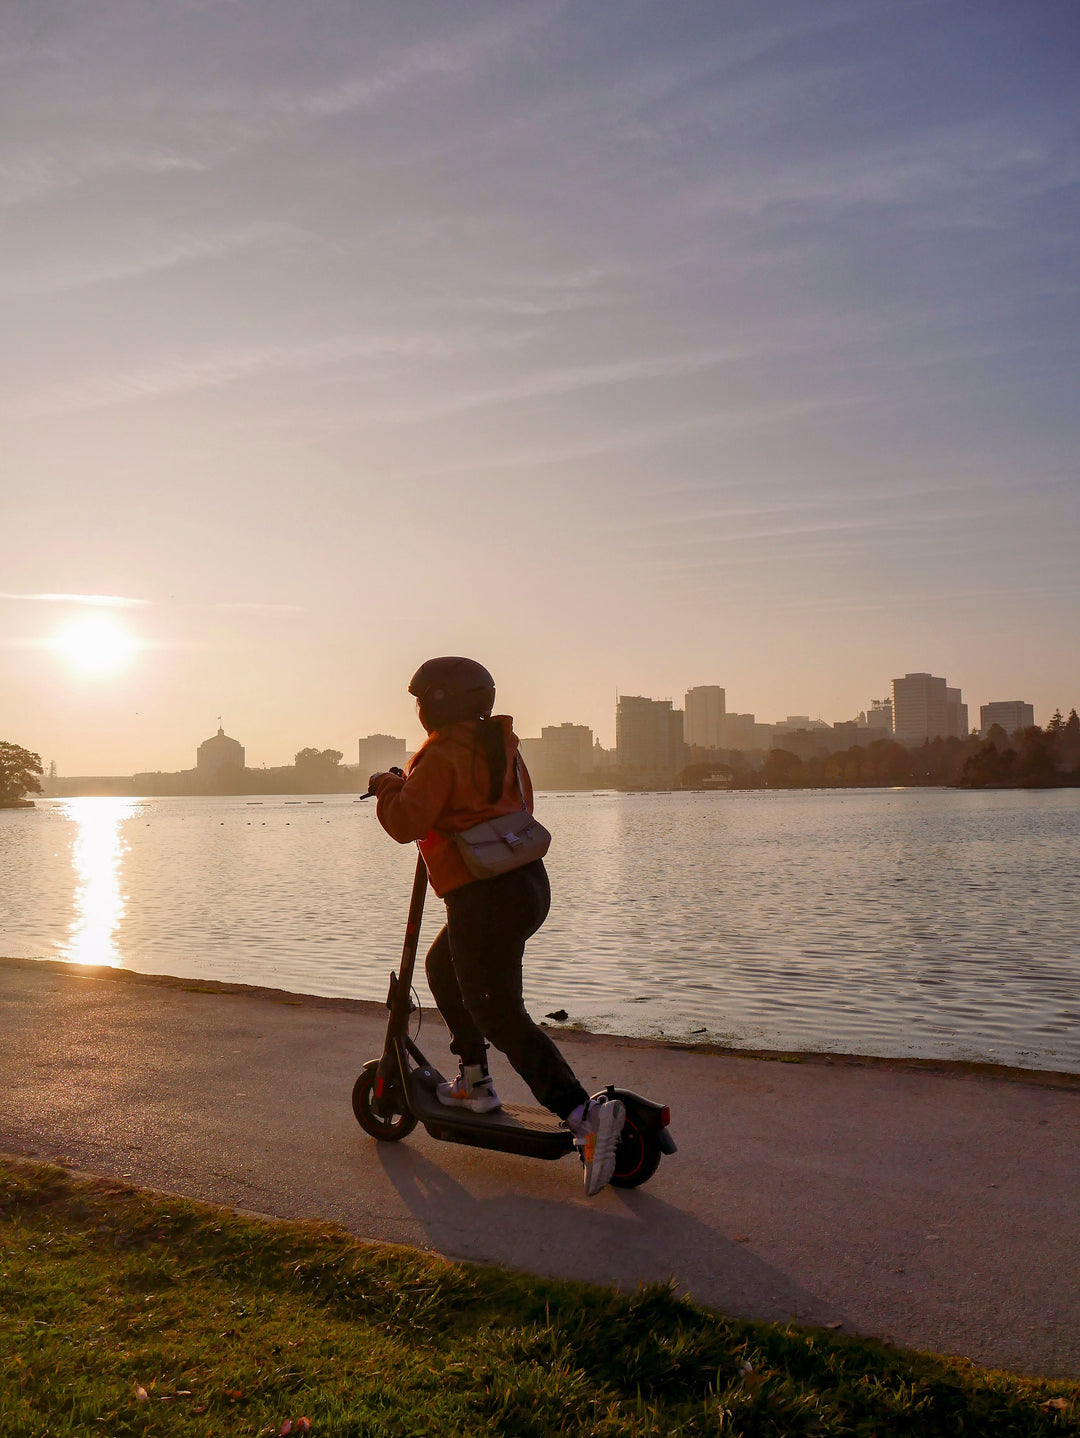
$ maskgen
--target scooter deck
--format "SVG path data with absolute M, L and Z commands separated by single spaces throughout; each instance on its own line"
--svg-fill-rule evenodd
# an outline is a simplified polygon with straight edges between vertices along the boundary
M 559 1159 L 574 1150 L 572 1136 L 555 1115 L 541 1108 L 511 1102 L 488 1114 L 478 1114 L 462 1109 L 450 1109 L 413 1074 L 410 1086 L 410 1106 L 431 1137 L 472 1146 L 548 1159 Z

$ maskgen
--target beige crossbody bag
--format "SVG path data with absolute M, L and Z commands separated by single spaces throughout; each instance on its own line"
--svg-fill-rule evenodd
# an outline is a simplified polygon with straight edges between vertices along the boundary
M 527 810 L 522 780 L 520 759 L 515 755 L 515 775 L 522 802 L 522 809 L 447 835 L 456 845 L 469 872 L 478 879 L 493 878 L 544 857 L 550 847 L 551 837 L 549 831 Z

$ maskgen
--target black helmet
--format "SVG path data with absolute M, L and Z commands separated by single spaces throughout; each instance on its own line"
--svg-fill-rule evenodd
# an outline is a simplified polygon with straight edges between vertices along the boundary
M 421 711 L 421 720 L 429 730 L 445 724 L 489 716 L 495 702 L 495 682 L 489 671 L 477 662 L 464 657 L 444 656 L 426 661 L 415 673 L 407 689 L 418 699 Z

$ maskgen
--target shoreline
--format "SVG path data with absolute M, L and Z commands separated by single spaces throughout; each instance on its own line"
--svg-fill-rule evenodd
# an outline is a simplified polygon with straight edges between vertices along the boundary
M 985 1061 L 934 1057 L 890 1056 L 818 1050 L 748 1048 L 714 1043 L 613 1033 L 541 1021 L 539 1026 L 559 1036 L 559 1043 L 590 1044 L 612 1042 L 625 1047 L 797 1065 L 959 1076 L 1046 1088 L 1080 1089 L 1080 1073 L 1064 1070 L 1028 1068 Z M 375 1018 L 386 1012 L 383 1001 L 319 995 L 265 986 L 163 974 L 151 974 L 124 967 L 84 965 L 63 959 L 0 956 L 0 964 L 47 971 L 71 977 L 142 984 L 225 997 L 258 998 L 289 1006 L 359 1013 Z
M 1037 792 L 1066 790 L 1080 788 L 1080 781 L 1066 775 L 1056 782 L 970 783 L 935 781 L 916 783 L 783 784 L 778 783 L 706 785 L 692 784 L 650 787 L 631 784 L 607 787 L 591 785 L 537 788 L 537 798 L 705 794 L 900 792 L 937 791 L 965 793 Z M 246 789 L 237 792 L 155 793 L 137 789 L 99 786 L 95 789 L 50 790 L 39 795 L 39 800 L 58 801 L 86 798 L 122 798 L 144 803 L 170 799 L 207 799 L 273 800 L 322 802 L 337 799 L 356 801 L 369 796 L 354 789 L 325 791 Z M 35 808 L 35 801 L 7 806 L 0 803 L 0 808 Z

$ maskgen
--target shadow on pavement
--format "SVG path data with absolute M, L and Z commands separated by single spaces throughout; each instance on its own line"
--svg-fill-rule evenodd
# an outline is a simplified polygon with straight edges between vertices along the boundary
M 376 1145 L 378 1163 L 434 1248 L 447 1257 L 499 1264 L 555 1277 L 577 1279 L 632 1290 L 642 1283 L 673 1280 L 688 1297 L 729 1314 L 821 1325 L 843 1321 L 842 1313 L 734 1240 L 645 1190 L 609 1190 L 592 1206 L 508 1193 L 479 1198 L 430 1159 L 407 1146 Z

